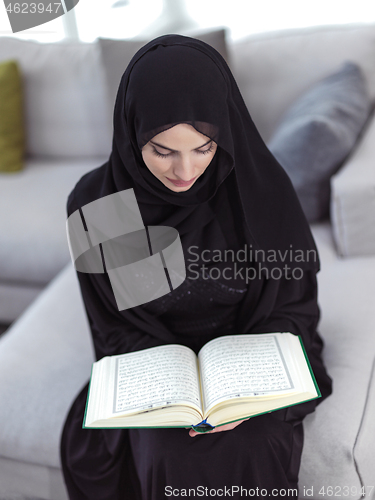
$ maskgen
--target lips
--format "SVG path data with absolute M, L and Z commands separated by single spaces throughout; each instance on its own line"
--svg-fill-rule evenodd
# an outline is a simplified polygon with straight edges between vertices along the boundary
M 168 180 L 172 182 L 175 186 L 179 187 L 183 187 L 191 185 L 196 178 L 196 177 L 188 181 L 186 181 L 174 180 L 167 177 Z

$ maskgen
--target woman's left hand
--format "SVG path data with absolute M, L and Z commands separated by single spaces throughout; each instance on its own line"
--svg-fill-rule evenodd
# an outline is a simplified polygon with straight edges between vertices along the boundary
M 210 431 L 204 433 L 200 433 L 195 431 L 192 429 L 190 429 L 189 434 L 192 438 L 198 435 L 210 434 L 212 433 L 225 431 L 234 429 L 236 427 L 246 420 L 250 419 L 248 418 L 243 420 L 242 420 L 225 425 L 217 427 Z

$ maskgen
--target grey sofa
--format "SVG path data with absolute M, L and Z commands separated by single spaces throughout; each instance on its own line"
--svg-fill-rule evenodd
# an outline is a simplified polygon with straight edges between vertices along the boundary
M 105 92 L 99 52 L 88 44 L 44 44 L 7 37 L 0 37 L 0 60 L 16 59 L 19 63 L 23 78 L 24 102 L 24 116 L 27 141 L 25 167 L 21 172 L 0 174 L 0 308 L 0 323 L 10 323 L 16 319 L 70 259 L 64 228 L 66 197 L 76 182 L 84 173 L 101 164 L 108 157 L 111 142 L 106 101 L 102 99 Z
M 75 116 L 75 121 L 61 121 L 60 141 L 46 135 L 38 142 L 49 151 L 43 158 L 29 146 L 36 159 L 30 159 L 25 171 L 12 178 L 0 176 L 0 204 L 11 191 L 16 200 L 13 224 L 3 215 L 0 220 L 2 304 L 3 318 L 17 319 L 0 341 L 0 499 L 28 499 L 67 500 L 60 467 L 58 447 L 63 423 L 73 399 L 88 379 L 94 356 L 89 330 L 73 265 L 70 261 L 65 232 L 65 199 L 74 182 L 86 171 L 101 164 L 109 150 L 111 128 L 108 118 L 112 95 L 106 93 L 106 80 L 98 43 L 36 47 L 32 42 L 8 41 L 8 50 L 0 37 L 0 60 L 6 58 L 21 43 L 18 54 L 25 67 L 26 87 L 30 84 L 37 96 L 36 77 L 43 81 L 48 63 L 53 69 L 57 57 L 66 57 L 64 69 L 67 74 L 58 90 L 58 100 L 65 91 L 73 92 L 78 113 L 71 107 L 65 118 Z M 375 433 L 372 422 L 375 415 L 374 361 L 375 357 L 375 253 L 372 246 L 372 233 L 357 225 L 355 234 L 351 218 L 337 221 L 332 218 L 312 225 L 323 266 L 318 276 L 320 305 L 322 313 L 319 329 L 326 344 L 324 356 L 334 384 L 334 394 L 319 406 L 316 412 L 305 419 L 305 440 L 300 477 L 300 496 L 318 499 L 339 496 L 359 499 L 362 492 L 371 493 L 371 486 L 375 485 Z M 375 97 L 375 25 L 365 26 L 331 27 L 255 36 L 229 45 L 229 59 L 246 102 L 263 137 L 268 140 L 284 110 L 308 85 L 327 74 L 349 55 L 365 69 L 373 97 Z M 353 189 L 360 221 L 369 217 L 375 221 L 375 214 L 361 190 L 375 185 L 374 164 L 366 135 L 354 154 L 332 180 L 336 200 L 346 200 L 348 186 Z M 62 100 L 56 109 L 38 118 L 43 122 L 65 110 Z M 33 289 L 27 300 L 21 301 L 21 286 Z M 47 186 L 55 185 L 56 197 L 44 197 Z M 44 81 L 40 99 L 55 88 Z M 20 286 L 14 296 L 7 284 Z M 90 108 L 94 102 L 100 107 L 95 112 Z M 27 44 L 31 46 L 32 56 L 27 55 Z M 17 294 L 19 299 L 18 306 L 12 306 Z M 58 154 L 52 156 L 52 144 Z M 29 64 L 29 57 L 34 57 L 34 64 Z M 31 300 L 31 305 L 24 310 L 26 303 Z M 366 134 L 373 134 L 371 125 Z M 30 219 L 22 217 L 29 211 Z

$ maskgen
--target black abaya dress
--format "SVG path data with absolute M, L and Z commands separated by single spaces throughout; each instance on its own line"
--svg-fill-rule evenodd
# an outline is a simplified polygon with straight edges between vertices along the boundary
M 65 424 L 61 444 L 61 457 L 65 480 L 71 500 L 158 500 L 171 496 L 171 490 L 184 496 L 184 491 L 195 490 L 195 494 L 207 499 L 216 491 L 218 495 L 225 492 L 233 498 L 241 498 L 241 488 L 253 493 L 256 489 L 271 492 L 274 498 L 285 497 L 284 489 L 297 492 L 299 468 L 303 443 L 303 433 L 302 422 L 304 415 L 314 410 L 317 400 L 252 418 L 243 422 L 233 430 L 190 437 L 187 429 L 132 429 L 126 430 L 104 429 L 81 429 L 87 394 L 87 384 L 73 404 Z M 199 278 L 194 280 L 187 279 L 176 291 L 142 306 L 152 313 L 158 312 L 160 319 L 165 321 L 175 334 L 175 342 L 189 346 L 197 353 L 205 343 L 219 335 L 239 333 L 236 327 L 236 318 L 245 294 L 251 284 L 239 279 L 232 281 Z M 321 340 L 316 332 L 315 339 L 309 355 L 323 398 L 330 394 L 330 380 L 325 371 L 320 358 Z M 121 347 L 121 352 L 141 349 L 161 344 L 145 334 L 139 334 L 131 340 L 138 338 L 138 342 Z M 306 301 L 308 293 L 314 293 L 306 280 L 306 290 L 299 285 L 299 291 Z M 78 274 L 82 287 L 89 286 L 89 275 Z M 257 331 L 275 331 L 273 326 L 258 325 Z M 297 494 L 292 492 L 288 495 L 297 498 Z M 112 321 L 107 312 L 105 320 Z M 126 338 L 124 327 L 124 343 Z
M 82 177 L 68 198 L 68 217 L 95 200 L 128 189 L 134 189 L 144 226 L 169 226 L 179 231 L 186 264 L 189 259 L 188 247 L 194 245 L 205 251 L 240 249 L 244 243 L 265 252 L 274 252 L 277 258 L 263 263 L 263 270 L 248 282 L 238 274 L 234 283 L 224 279 L 190 279 L 189 265 L 186 280 L 170 293 L 146 304 L 121 311 L 117 307 L 107 273 L 77 273 L 97 358 L 130 352 L 168 343 L 178 343 L 190 347 L 196 352 L 208 341 L 220 335 L 245 333 L 288 332 L 301 336 L 323 398 L 248 419 L 232 430 L 190 437 L 188 429 L 82 429 L 87 390 L 87 384 L 73 403 L 64 426 L 61 442 L 61 460 L 65 480 L 71 500 L 158 500 L 171 496 L 167 487 L 180 490 L 202 487 L 205 496 L 211 498 L 215 489 L 218 496 L 241 497 L 241 491 L 218 491 L 233 487 L 258 490 L 265 490 L 276 499 L 280 489 L 296 488 L 303 441 L 302 421 L 331 391 L 331 382 L 321 359 L 322 341 L 317 332 L 319 317 L 316 274 L 319 269 L 319 260 L 301 262 L 288 254 L 291 248 L 303 253 L 316 250 L 309 227 L 289 178 L 265 145 L 250 116 L 231 72 L 223 58 L 211 47 L 195 39 L 178 35 L 166 35 L 149 42 L 133 57 L 121 80 L 114 111 L 114 130 L 112 151 L 108 162 Z M 189 190 L 179 193 L 171 191 L 152 174 L 143 162 L 141 149 L 148 140 L 178 123 L 187 123 L 217 144 L 217 150 L 210 164 Z M 287 264 L 290 270 L 277 275 L 270 273 Z M 252 259 L 243 266 L 259 266 Z M 290 275 L 300 268 L 302 274 Z M 217 266 L 213 258 L 208 265 Z M 81 209 L 82 224 L 86 225 Z

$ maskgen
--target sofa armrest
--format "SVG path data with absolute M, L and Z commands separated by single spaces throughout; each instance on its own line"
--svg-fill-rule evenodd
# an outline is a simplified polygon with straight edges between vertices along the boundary
M 318 330 L 325 343 L 323 358 L 329 374 L 333 380 L 333 394 L 321 404 L 313 414 L 307 416 L 304 422 L 305 437 L 299 481 L 301 498 L 327 499 L 334 495 L 358 499 L 363 491 L 370 497 L 375 478 L 373 465 L 374 461 L 375 433 L 373 424 L 375 407 L 375 357 L 375 317 L 373 304 L 375 293 L 375 256 L 343 258 L 336 251 L 330 222 L 325 222 L 311 225 L 321 260 L 321 270 L 318 274 L 319 305 L 321 310 L 321 319 L 318 326 Z
M 373 116 L 358 146 L 341 170 L 331 178 L 331 204 L 330 208 L 333 233 L 338 252 L 343 257 L 371 255 L 375 256 L 375 135 L 375 116 Z
M 338 261 L 339 257 L 336 249 L 332 231 L 332 226 L 329 220 L 325 220 L 323 221 L 314 223 L 310 225 L 311 230 L 317 246 L 322 267 L 324 267 L 332 262 Z

